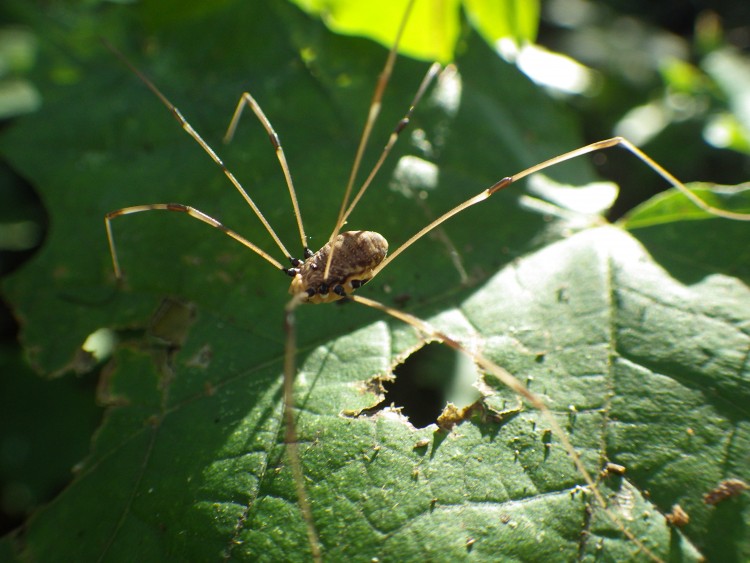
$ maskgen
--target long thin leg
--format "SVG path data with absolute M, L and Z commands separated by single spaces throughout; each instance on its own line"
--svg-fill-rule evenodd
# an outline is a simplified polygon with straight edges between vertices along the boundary
M 438 63 L 433 63 L 428 70 L 419 87 L 405 115 L 398 123 L 390 135 L 388 140 L 378 160 L 363 184 L 350 204 L 338 221 L 328 242 L 332 242 L 340 232 L 348 217 L 360 200 L 382 166 L 402 131 L 408 126 L 414 109 L 419 102 L 428 87 L 440 70 L 442 66 Z M 335 246 L 331 244 L 331 249 L 323 276 L 327 278 L 329 273 L 331 264 L 333 260 Z
M 264 113 L 261 107 L 249 92 L 244 92 L 241 96 L 231 121 L 224 138 L 225 143 L 231 142 L 235 132 L 242 113 L 245 106 L 249 106 L 265 129 L 276 154 L 285 177 L 298 227 L 303 250 L 303 254 L 306 259 L 312 254 L 308 246 L 300 210 L 289 167 L 280 140 L 271 123 Z
M 306 489 L 304 482 L 304 470 L 300 459 L 296 426 L 293 407 L 294 403 L 294 383 L 296 371 L 296 331 L 294 311 L 305 299 L 307 295 L 303 292 L 294 296 L 287 304 L 284 311 L 284 326 L 286 334 L 283 383 L 283 417 L 285 428 L 285 441 L 286 451 L 289 459 L 299 505 L 304 521 L 313 559 L 317 563 L 323 561 L 319 539 Z
M 343 222 L 343 218 L 361 163 L 362 158 L 368 143 L 373 128 L 381 109 L 383 93 L 390 79 L 396 58 L 399 45 L 415 0 L 409 0 L 400 24 L 392 47 L 389 53 L 384 67 L 379 76 L 369 109 L 365 126 L 357 150 L 339 213 L 336 223 L 337 229 Z M 333 240 L 336 235 L 332 235 L 328 240 Z
M 407 23 L 414 1 L 410 0 L 402 19 L 384 68 L 379 77 L 371 102 L 367 120 L 362 134 L 335 226 L 328 240 L 331 244 L 340 232 L 348 217 L 364 194 L 383 164 L 402 131 L 408 126 L 414 109 L 430 84 L 442 66 L 438 63 L 433 63 L 424 77 L 410 106 L 403 118 L 399 121 L 390 136 L 378 160 L 357 193 L 353 200 L 349 203 L 352 191 L 370 135 L 381 110 L 383 93 L 391 77 L 399 44 Z M 333 250 L 329 255 L 323 277 L 328 277 L 334 254 Z
M 114 218 L 125 215 L 148 211 L 163 211 L 182 212 L 211 226 L 218 229 L 254 252 L 278 269 L 289 274 L 289 270 L 267 253 L 245 238 L 234 231 L 226 227 L 217 220 L 195 208 L 183 204 L 171 203 L 163 204 L 148 204 L 128 207 L 107 213 L 104 219 L 116 279 L 121 279 L 122 274 L 116 249 L 111 223 Z
M 617 146 L 624 148 L 630 152 L 682 193 L 698 207 L 706 212 L 716 216 L 735 220 L 750 221 L 750 214 L 732 212 L 711 206 L 691 191 L 678 179 L 631 142 L 622 137 L 615 137 L 593 143 L 538 164 L 518 173 L 511 178 L 513 182 L 541 170 L 582 155 Z
M 550 159 L 526 169 L 510 177 L 506 177 L 469 199 L 450 210 L 419 231 L 388 256 L 374 271 L 373 278 L 393 260 L 418 240 L 438 226 L 467 208 L 485 200 L 502 189 L 506 188 L 524 177 L 568 160 L 593 152 L 617 146 L 621 146 L 633 154 L 686 196 L 692 202 L 701 209 L 716 216 L 735 220 L 750 221 L 750 214 L 732 212 L 711 206 L 688 189 L 683 183 L 625 138 L 615 137 L 609 139 L 598 141 Z
M 459 352 L 466 355 L 483 369 L 496 377 L 511 390 L 525 399 L 540 412 L 550 426 L 554 434 L 560 441 L 597 501 L 614 525 L 653 561 L 662 561 L 639 540 L 608 508 L 606 502 L 594 480 L 583 464 L 566 434 L 542 399 L 530 391 L 514 376 L 485 357 L 479 352 L 469 350 L 463 345 L 449 336 L 439 331 L 426 322 L 414 316 L 404 312 L 387 306 L 379 302 L 357 295 L 350 295 L 349 298 L 359 303 L 383 312 L 410 325 L 426 336 L 439 341 Z
M 383 164 L 402 131 L 409 125 L 413 111 L 423 96 L 426 90 L 442 68 L 439 63 L 433 63 L 428 70 L 419 87 L 405 115 L 398 123 L 390 135 L 388 140 L 382 151 L 380 156 L 367 178 L 346 210 L 331 238 L 332 241 L 338 233 L 349 216 L 364 194 Z
M 277 235 L 247 192 L 233 174 L 226 166 L 216 153 L 193 128 L 183 116 L 177 107 L 139 70 L 120 52 L 106 40 L 102 40 L 106 47 L 112 51 L 158 98 L 168 109 L 186 133 L 191 136 L 221 170 L 252 209 L 282 252 L 288 259 L 294 263 L 294 259 Z

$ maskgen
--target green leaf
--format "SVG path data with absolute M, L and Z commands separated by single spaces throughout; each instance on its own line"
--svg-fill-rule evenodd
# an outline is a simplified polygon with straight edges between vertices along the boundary
M 29 520 L 16 553 L 38 559 L 306 560 L 309 545 L 283 444 L 280 385 L 285 341 L 282 322 L 288 279 L 218 231 L 178 213 L 150 212 L 115 219 L 113 225 L 126 283 L 116 287 L 102 221 L 105 213 L 129 205 L 176 201 L 201 209 L 282 259 L 263 229 L 217 167 L 180 128 L 160 102 L 95 40 L 95 29 L 126 52 L 174 102 L 246 186 L 292 252 L 300 252 L 282 175 L 261 126 L 248 115 L 230 147 L 220 143 L 241 91 L 250 89 L 278 131 L 290 163 L 311 244 L 318 247 L 329 236 L 385 50 L 366 40 L 336 36 L 285 2 L 182 3 L 176 12 L 158 5 L 102 5 L 94 12 L 68 13 L 64 30 L 49 16 L 39 23 L 41 59 L 35 79 L 45 101 L 42 111 L 17 123 L 0 141 L 8 161 L 38 189 L 52 217 L 47 242 L 33 261 L 3 284 L 23 328 L 23 341 L 36 368 L 49 375 L 70 369 L 86 336 L 103 327 L 119 331 L 122 343 L 101 376 L 100 399 L 109 409 L 71 486 Z M 589 228 L 601 220 L 531 197 L 518 185 L 463 213 L 410 249 L 364 289 L 362 294 L 408 310 L 491 357 L 547 401 L 593 475 L 609 460 L 626 466 L 625 475 L 604 480 L 612 511 L 650 549 L 663 558 L 670 556 L 742 559 L 750 550 L 741 532 L 749 517 L 740 498 L 707 508 L 701 496 L 726 477 L 750 480 L 747 472 L 748 288 L 734 276 L 730 261 L 744 249 L 748 226 L 714 218 L 683 223 L 698 233 L 677 244 L 665 235 L 677 222 L 655 222 L 649 234 L 690 259 L 707 227 L 727 243 L 715 263 L 693 265 L 689 281 L 672 271 L 675 263 L 655 263 L 632 237 L 616 227 Z M 350 414 L 380 402 L 378 383 L 423 341 L 414 330 L 371 310 L 351 305 L 300 308 L 296 411 L 306 486 L 326 559 L 505 559 L 644 558 L 594 505 L 572 463 L 543 417 L 529 407 L 499 423 L 473 417 L 448 434 L 413 428 L 396 411 L 385 409 L 369 417 Z M 434 217 L 507 175 L 581 144 L 571 119 L 513 68 L 500 61 L 477 36 L 469 36 L 457 63 L 461 84 L 448 78 L 421 105 L 398 150 L 349 221 L 349 228 L 376 228 L 396 247 Z M 402 58 L 397 65 L 363 170 L 370 166 L 419 85 L 427 65 Z M 437 183 L 397 179 L 396 164 L 406 153 L 435 164 Z M 595 179 L 581 160 L 548 171 L 556 180 L 578 185 Z M 667 528 L 663 515 L 677 502 L 690 513 L 691 523 L 684 533 Z M 492 400 L 513 408 L 516 398 L 499 388 Z
M 101 412 L 90 400 L 93 384 L 91 379 L 67 378 L 50 381 L 40 379 L 23 361 L 21 349 L 5 345 L 0 347 L 0 406 L 0 442 L 2 449 L 0 460 L 0 496 L 5 514 L 19 521 L 66 485 L 71 476 L 71 469 L 88 451 L 91 434 L 100 423 Z
M 727 241 L 742 241 L 747 235 L 747 223 L 742 221 L 726 221 L 719 229 L 713 228 L 716 218 L 699 209 L 682 194 L 672 191 L 662 193 L 634 209 L 622 222 L 623 226 L 634 233 L 659 263 L 665 266 L 673 276 L 688 283 L 694 283 L 710 273 L 716 272 L 730 275 L 750 284 L 750 248 L 743 244 L 727 244 Z M 750 213 L 750 186 L 716 186 L 705 184 L 695 184 L 692 191 L 706 202 L 717 208 L 738 213 Z
M 512 38 L 519 43 L 534 41 L 540 18 L 540 6 L 537 0 L 444 0 L 440 2 L 414 2 L 409 20 L 399 46 L 399 52 L 405 55 L 429 61 L 452 62 L 456 55 L 457 45 L 460 39 L 461 11 L 464 10 L 470 23 L 491 47 L 500 39 Z M 408 1 L 404 0 L 381 3 L 359 2 L 355 0 L 292 0 L 309 13 L 320 16 L 329 28 L 338 33 L 368 37 L 390 48 L 400 26 Z
M 310 13 L 319 15 L 330 29 L 338 33 L 372 38 L 388 48 L 392 46 L 403 18 L 408 1 L 381 3 L 358 2 L 349 0 L 295 0 L 296 4 Z M 429 61 L 436 60 L 447 63 L 454 59 L 456 46 L 460 33 L 460 0 L 452 0 L 441 2 L 415 2 L 412 8 L 411 15 L 399 46 L 399 53 Z
M 533 42 L 536 37 L 540 16 L 540 6 L 537 0 L 527 1 L 509 0 L 500 2 L 488 0 L 466 0 L 465 3 L 468 17 L 481 35 L 491 44 L 505 38 L 514 38 L 518 43 Z

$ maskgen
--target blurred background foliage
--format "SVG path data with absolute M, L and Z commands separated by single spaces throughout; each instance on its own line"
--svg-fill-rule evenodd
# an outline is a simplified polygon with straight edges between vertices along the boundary
M 516 3 L 516 11 L 500 13 L 487 8 L 491 3 L 474 0 L 446 2 L 447 10 L 465 10 L 488 42 L 504 35 L 492 32 L 509 17 L 522 19 L 523 40 L 535 42 L 533 48 L 500 39 L 498 51 L 515 62 L 551 95 L 574 109 L 588 142 L 620 134 L 628 137 L 682 179 L 734 184 L 748 180 L 750 170 L 750 4 L 744 0 L 683 1 L 555 0 Z M 39 380 L 25 361 L 17 339 L 18 324 L 0 294 L 0 530 L 6 532 L 21 524 L 34 507 L 51 499 L 70 479 L 72 466 L 85 455 L 101 414 L 94 401 L 97 373 L 86 373 L 49 382 Z M 36 27 L 39 16 L 60 18 L 68 10 L 88 13 L 89 22 L 96 22 L 96 12 L 105 2 L 80 2 L 63 5 L 52 1 L 3 2 L 0 14 L 0 128 L 38 109 L 42 95 L 28 76 L 38 60 L 40 42 L 47 41 Z M 4 162 L 0 161 L 0 277 L 18 269 L 43 242 L 47 215 L 33 189 Z M 601 175 L 640 189 L 623 191 L 614 212 L 615 218 L 664 187 L 658 177 L 625 155 L 610 154 L 599 160 Z M 336 31 L 367 34 L 340 3 L 306 0 L 296 3 L 323 14 L 323 19 Z M 435 57 L 447 61 L 460 43 L 459 24 L 444 28 L 446 42 Z M 93 24 L 91 33 L 102 33 Z

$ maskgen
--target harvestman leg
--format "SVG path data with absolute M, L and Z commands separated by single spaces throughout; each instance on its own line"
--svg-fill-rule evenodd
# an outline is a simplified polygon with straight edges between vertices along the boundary
M 439 63 L 433 63 L 428 70 L 419 87 L 405 115 L 398 123 L 389 136 L 388 140 L 385 145 L 378 160 L 350 204 L 344 209 L 342 206 L 342 213 L 336 227 L 329 240 L 334 240 L 352 212 L 379 171 L 399 137 L 400 133 L 409 125 L 413 112 L 429 86 L 442 68 Z
M 349 203 L 354 184 L 360 168 L 362 159 L 371 135 L 372 130 L 381 110 L 383 94 L 392 74 L 400 42 L 408 22 L 410 13 L 413 7 L 414 0 L 410 0 L 406 8 L 395 37 L 393 45 L 389 52 L 385 65 L 379 76 L 371 101 L 368 112 L 368 116 L 360 139 L 335 226 L 327 242 L 332 243 L 340 232 L 349 214 L 370 184 L 382 165 L 396 141 L 400 133 L 408 124 L 414 108 L 441 67 L 438 63 L 434 63 L 429 69 L 418 90 L 406 114 L 398 124 L 392 133 L 379 159 L 368 176 L 351 205 Z M 327 280 L 334 253 L 333 249 L 329 256 L 324 275 Z
M 259 105 L 249 92 L 244 92 L 239 101 L 231 121 L 224 138 L 224 142 L 228 144 L 232 140 L 244 108 L 246 105 L 250 107 L 265 129 L 273 146 L 283 172 L 290 196 L 301 240 L 304 258 L 309 258 L 313 253 L 308 247 L 301 214 L 289 167 L 280 140 L 271 123 Z
M 105 46 L 117 56 L 157 97 L 170 112 L 184 130 L 209 156 L 220 169 L 254 212 L 281 251 L 295 267 L 300 261 L 293 257 L 286 248 L 253 200 L 241 184 L 216 153 L 203 139 L 182 115 L 178 108 L 138 69 L 113 46 L 103 39 Z M 281 163 L 285 166 L 285 159 L 279 143 L 278 145 L 277 154 Z M 289 178 L 289 191 L 294 194 L 288 168 L 284 169 L 285 176 Z M 265 128 L 270 128 L 270 124 L 261 120 Z M 137 211 L 148 211 L 147 205 Z M 166 207 L 155 207 L 152 209 L 166 209 Z M 190 215 L 201 220 L 204 220 L 196 215 Z M 181 212 L 183 209 L 174 209 Z M 170 204 L 158 204 L 162 205 L 172 205 Z M 296 200 L 295 195 L 292 200 Z
M 278 269 L 289 274 L 289 270 L 267 253 L 236 232 L 226 227 L 217 220 L 195 208 L 186 205 L 174 203 L 158 203 L 133 206 L 116 210 L 105 215 L 105 226 L 116 279 L 122 279 L 122 273 L 116 248 L 111 223 L 112 219 L 120 216 L 142 212 L 159 210 L 184 213 L 213 227 L 218 229 L 254 252 Z
M 373 128 L 381 109 L 383 94 L 392 74 L 393 67 L 394 67 L 399 45 L 408 21 L 410 13 L 413 7 L 414 0 L 410 0 L 403 15 L 392 46 L 390 50 L 383 69 L 380 74 L 369 106 L 368 115 L 355 156 L 334 230 L 329 238 L 329 242 L 333 241 L 344 222 L 344 215 L 359 168 Z M 329 265 L 326 269 L 326 278 L 328 275 Z
M 403 130 L 409 125 L 413 111 L 434 79 L 442 68 L 439 63 L 433 63 L 428 70 L 423 79 L 406 113 L 390 134 L 378 160 L 348 207 L 344 207 L 349 196 L 350 186 L 348 186 L 336 226 L 329 239 L 329 243 L 335 240 L 349 216 L 372 182 L 388 156 Z M 324 275 L 328 279 L 330 268 L 333 261 L 335 247 L 332 245 Z M 371 128 L 367 123 L 366 131 Z
M 294 311 L 307 297 L 307 293 L 301 293 L 294 296 L 287 304 L 284 309 L 284 328 L 286 336 L 284 359 L 282 410 L 285 429 L 285 442 L 286 452 L 289 459 L 298 502 L 305 523 L 307 536 L 313 559 L 316 563 L 323 560 L 318 534 L 304 481 L 304 470 L 300 455 L 293 407 L 294 403 L 294 385 L 296 370 L 296 327 Z
M 634 155 L 681 192 L 698 207 L 706 212 L 719 217 L 735 220 L 750 221 L 750 214 L 733 212 L 714 207 L 709 204 L 688 189 L 683 183 L 625 138 L 621 137 L 608 138 L 565 153 L 528 168 L 512 176 L 506 177 L 437 218 L 406 241 L 374 269 L 373 278 L 406 249 L 441 224 L 456 215 L 468 208 L 487 199 L 499 191 L 532 174 L 566 161 L 583 155 L 617 146 L 623 147 Z

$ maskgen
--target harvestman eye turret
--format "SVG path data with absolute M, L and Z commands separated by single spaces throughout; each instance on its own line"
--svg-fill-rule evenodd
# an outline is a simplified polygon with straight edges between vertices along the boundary
M 739 220 L 750 220 L 750 215 L 730 212 L 710 206 L 688 189 L 677 179 L 639 149 L 623 138 L 617 137 L 590 144 L 550 159 L 499 181 L 439 217 L 420 230 L 387 257 L 388 243 L 382 235 L 372 231 L 340 232 L 347 219 L 370 185 L 403 130 L 409 123 L 413 110 L 440 70 L 440 66 L 434 63 L 426 73 L 406 113 L 391 133 L 375 165 L 353 198 L 352 191 L 371 132 L 380 110 L 382 96 L 391 74 L 399 44 L 413 2 L 409 4 L 375 89 L 364 129 L 335 226 L 325 245 L 314 254 L 307 246 L 307 239 L 291 175 L 280 140 L 261 108 L 249 93 L 242 94 L 225 136 L 226 141 L 231 140 L 244 108 L 249 106 L 267 132 L 284 174 L 298 227 L 302 249 L 302 258 L 293 257 L 244 188 L 215 152 L 192 127 L 180 112 L 152 82 L 113 47 L 108 46 L 164 104 L 180 125 L 209 156 L 252 209 L 290 265 L 286 266 L 255 244 L 212 217 L 188 205 L 176 203 L 161 203 L 138 205 L 112 211 L 104 217 L 115 275 L 119 280 L 122 276 L 112 229 L 112 220 L 119 216 L 147 211 L 165 211 L 180 212 L 220 230 L 255 253 L 274 267 L 292 278 L 289 292 L 293 295 L 285 309 L 287 335 L 284 368 L 284 415 L 287 450 L 313 559 L 322 561 L 322 550 L 304 482 L 304 473 L 297 446 L 293 409 L 296 343 L 293 311 L 301 303 L 327 303 L 345 298 L 379 310 L 409 324 L 422 333 L 468 355 L 486 371 L 491 373 L 541 411 L 606 514 L 641 550 L 653 559 L 659 559 L 638 541 L 616 517 L 607 510 L 607 503 L 564 432 L 541 399 L 529 391 L 515 377 L 480 354 L 469 350 L 459 342 L 412 315 L 354 294 L 356 290 L 375 277 L 392 261 L 413 244 L 447 220 L 527 176 L 559 163 L 592 152 L 617 146 L 625 148 L 684 194 L 698 207 L 717 216 Z

